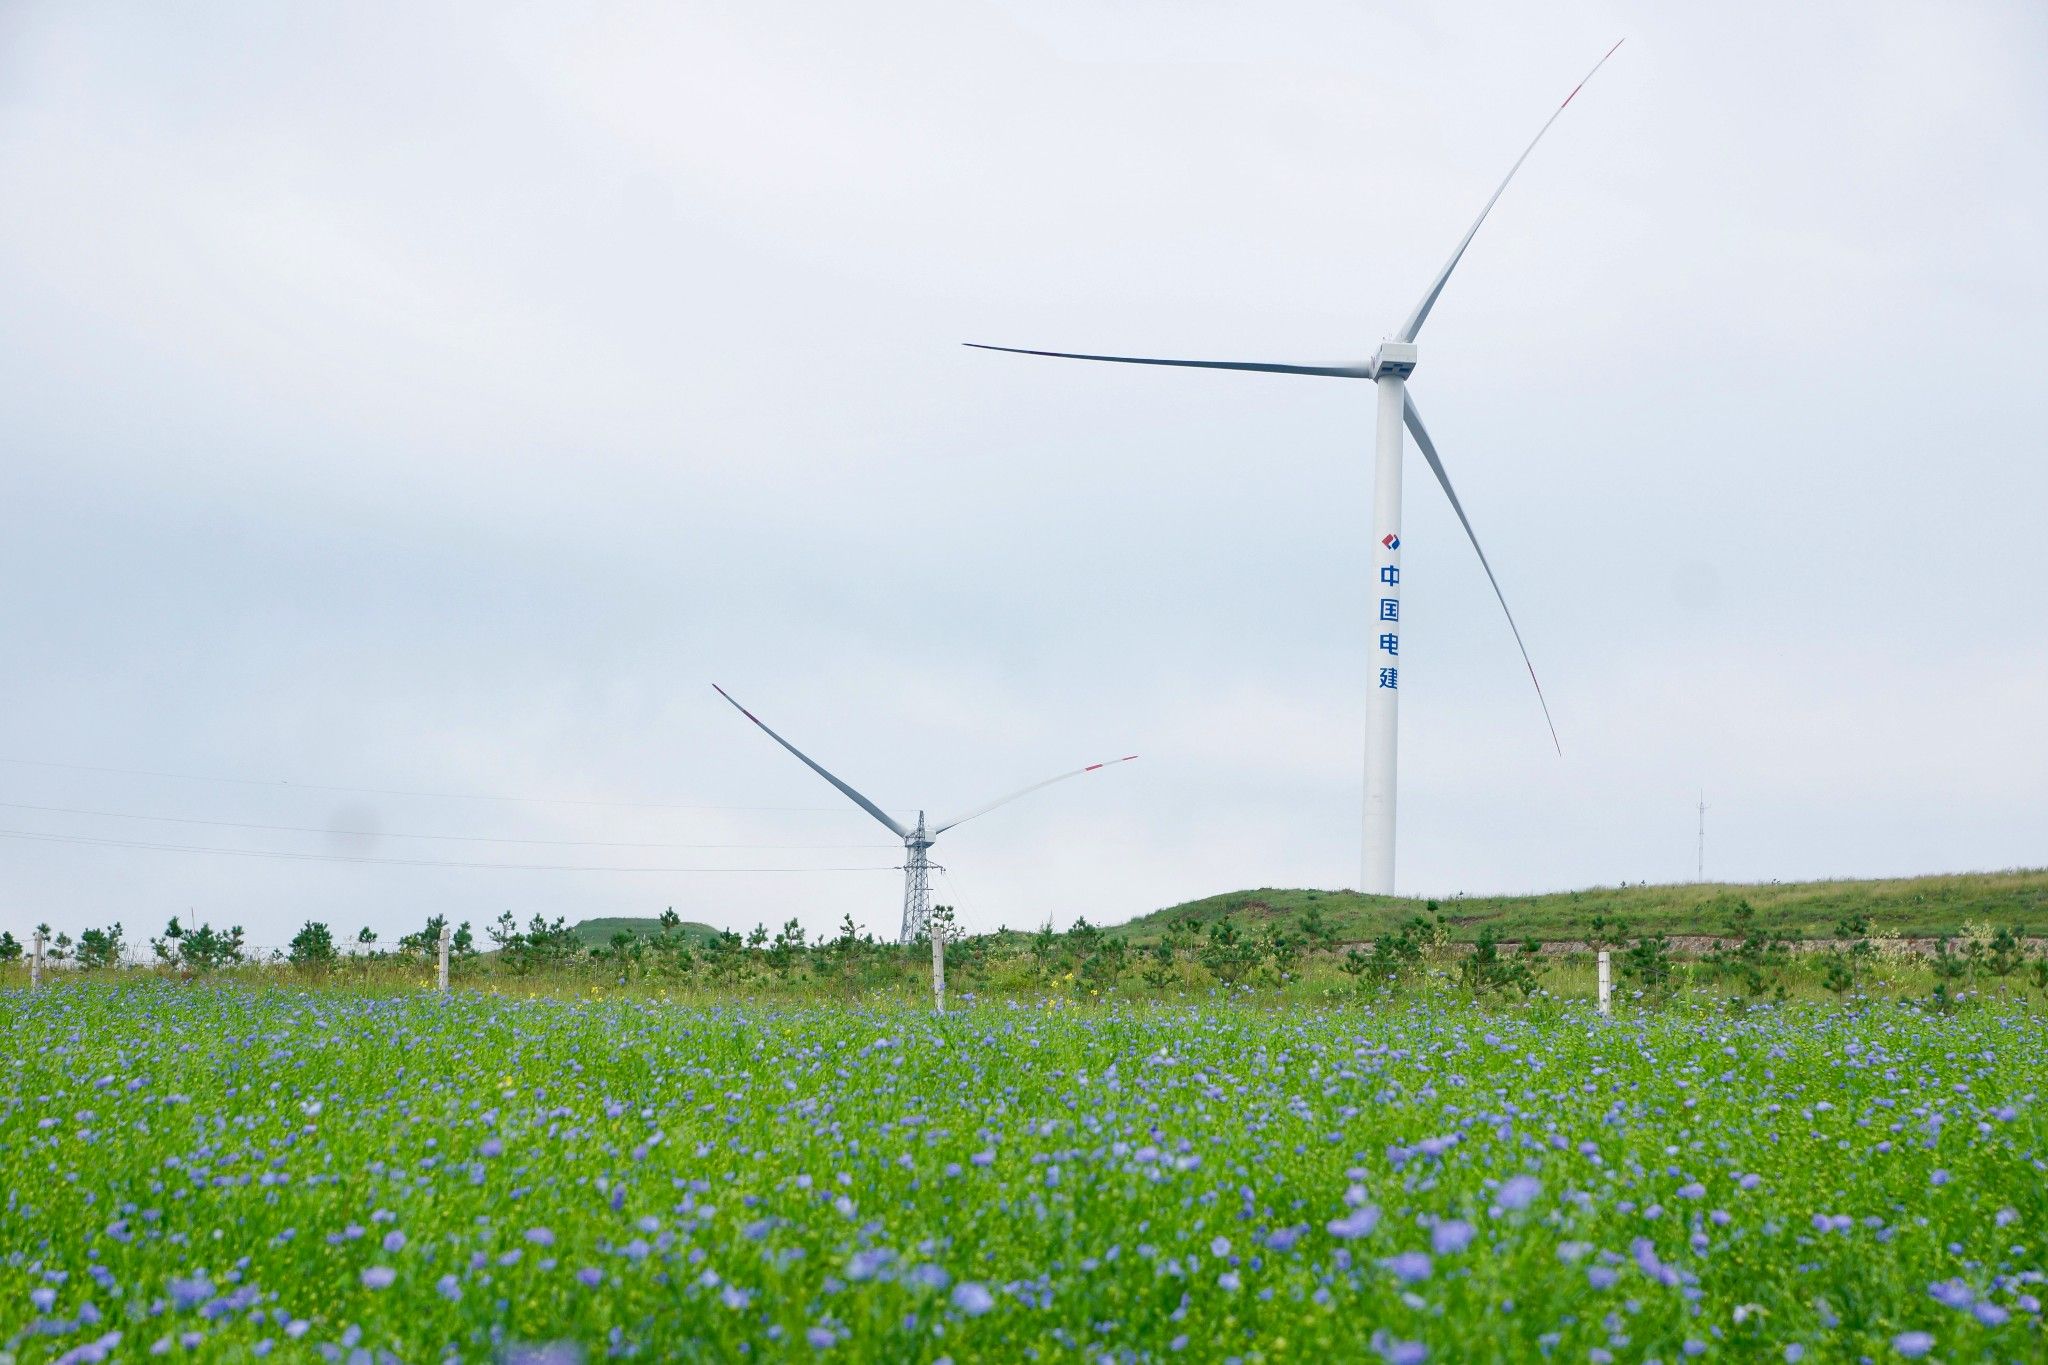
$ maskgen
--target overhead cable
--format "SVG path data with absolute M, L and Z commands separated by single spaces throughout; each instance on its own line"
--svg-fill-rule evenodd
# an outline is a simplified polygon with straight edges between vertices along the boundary
M 901 870 L 899 865 L 791 867 L 704 867 L 700 866 L 628 867 L 603 865 L 526 864 L 396 858 L 391 857 L 243 849 L 163 843 L 0 829 L 0 837 L 28 841 L 300 861 L 315 861 L 420 867 L 565 872 L 640 874 L 869 872 Z

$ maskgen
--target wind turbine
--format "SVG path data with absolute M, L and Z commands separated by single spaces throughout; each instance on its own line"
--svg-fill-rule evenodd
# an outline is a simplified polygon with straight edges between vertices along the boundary
M 1130 755 L 1072 770 L 1032 784 L 928 828 L 924 812 L 919 810 L 915 827 L 905 827 L 876 804 L 809 757 L 751 713 L 720 686 L 713 684 L 715 690 L 767 735 L 904 841 L 906 852 L 904 901 L 899 941 L 908 944 L 922 936 L 929 930 L 930 898 L 928 851 L 941 833 L 1058 782 L 1133 760 L 1139 756 Z
M 976 349 L 1117 363 L 1247 371 L 1374 381 L 1378 390 L 1372 535 L 1378 589 L 1369 632 L 1376 636 L 1372 673 L 1374 684 L 1368 691 L 1361 891 L 1391 896 L 1394 874 L 1401 598 L 1401 507 L 1404 430 L 1412 436 L 1461 523 L 1500 602 L 1535 688 L 1554 746 L 1562 750 L 1529 655 L 1501 589 L 1406 385 L 1418 361 L 1417 337 L 1467 248 L 1504 190 L 1558 116 L 1620 45 L 1617 41 L 1551 115 L 1500 184 L 1413 310 L 1367 362 L 1329 366 L 1173 359 L 1049 351 L 966 343 Z

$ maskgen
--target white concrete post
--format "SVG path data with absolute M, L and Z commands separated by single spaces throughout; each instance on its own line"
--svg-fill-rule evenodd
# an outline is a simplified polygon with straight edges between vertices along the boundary
M 945 969 L 944 950 L 947 928 L 940 918 L 934 916 L 929 921 L 933 955 L 933 987 L 935 1002 L 935 1012 L 941 1014 L 945 1013 Z
M 32 933 L 32 945 L 30 967 L 30 990 L 40 988 L 44 955 L 44 934 L 38 929 Z
M 449 966 L 452 937 L 452 927 L 444 922 L 439 938 L 438 945 L 437 985 L 439 992 L 446 994 L 449 989 Z
M 1597 955 L 1597 974 L 1598 1012 L 1603 1015 L 1611 1014 L 1611 991 L 1610 954 L 1608 950 L 1600 949 Z

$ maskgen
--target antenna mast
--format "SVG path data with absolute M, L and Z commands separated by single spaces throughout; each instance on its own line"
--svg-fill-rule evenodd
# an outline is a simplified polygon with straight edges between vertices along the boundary
M 1704 817 L 1707 809 L 1702 789 L 1700 795 L 1698 809 L 1698 832 L 1696 882 L 1704 884 Z

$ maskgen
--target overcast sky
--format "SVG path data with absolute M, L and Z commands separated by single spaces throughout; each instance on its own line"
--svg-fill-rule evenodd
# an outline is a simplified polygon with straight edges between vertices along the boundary
M 0 8 L 0 809 L 0 929 L 121 922 L 138 938 L 187 913 L 281 944 L 306 917 L 399 933 L 428 916 L 679 914 L 720 924 L 896 925 L 901 846 L 717 699 L 714 681 L 887 808 L 942 815 L 1079 763 L 1136 751 L 1142 760 L 1030 797 L 942 840 L 938 892 L 972 928 L 1109 919 L 1239 887 L 1357 884 L 1373 390 L 1361 382 L 1075 364 L 964 350 L 960 342 L 1335 364 L 1363 359 L 1408 309 L 1527 138 L 1615 38 L 1628 40 L 1522 169 L 1432 316 L 1413 389 L 1526 634 L 1563 739 L 1559 758 L 1478 563 L 1421 463 L 1409 454 L 1398 885 L 1419 896 L 1690 879 L 1703 788 L 1709 877 L 1767 880 L 2048 865 L 2048 252 L 2048 11 L 2033 3 L 1407 5 L 1158 3 L 148 5 L 14 2 Z M 870 871 L 540 871 L 427 863 Z

